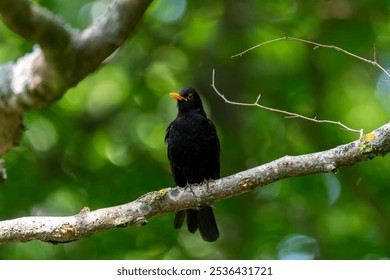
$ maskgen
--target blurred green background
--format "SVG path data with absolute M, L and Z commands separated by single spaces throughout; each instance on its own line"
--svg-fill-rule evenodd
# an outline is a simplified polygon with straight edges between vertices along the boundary
M 312 46 L 290 41 L 283 41 L 262 47 L 237 58 L 231 56 L 264 41 L 288 35 L 337 46 L 372 60 L 375 46 L 379 62 L 386 68 L 390 65 L 390 4 L 389 0 L 247 1 L 201 1 L 165 0 L 153 2 L 135 34 L 104 66 L 68 91 L 61 100 L 45 110 L 26 112 L 25 117 L 26 132 L 20 145 L 5 155 L 9 180 L 0 185 L 0 220 L 35 215 L 75 215 L 85 206 L 95 209 L 122 204 L 131 201 L 148 192 L 173 185 L 164 142 L 165 129 L 176 114 L 176 103 L 167 94 L 188 85 L 196 87 L 201 94 L 210 117 L 217 126 L 221 143 L 222 177 L 274 160 L 285 155 L 296 155 L 324 150 L 358 139 L 358 135 L 344 131 L 333 125 L 313 123 L 297 119 L 287 119 L 282 115 L 257 108 L 231 106 L 224 103 L 210 87 L 212 70 L 216 68 L 216 85 L 230 100 L 253 103 L 260 92 L 263 105 L 324 119 L 340 121 L 356 129 L 364 128 L 368 132 L 389 121 L 390 89 L 383 74 L 371 65 L 331 49 L 316 49 Z M 173 213 L 152 218 L 146 226 L 110 230 L 70 244 L 53 245 L 35 241 L 24 244 L 0 245 L 0 259 L 385 259 L 390 257 L 390 156 L 339 170 L 338 174 L 321 174 L 284 180 L 247 194 L 216 203 L 215 210 L 222 237 L 215 243 L 204 243 L 199 235 L 172 229 Z M 42 0 L 37 2 L 60 16 L 74 28 L 83 29 L 105 11 L 110 1 L 82 1 Z M 1 23 L 0 28 L 0 63 L 14 60 L 32 50 L 32 45 L 12 33 Z

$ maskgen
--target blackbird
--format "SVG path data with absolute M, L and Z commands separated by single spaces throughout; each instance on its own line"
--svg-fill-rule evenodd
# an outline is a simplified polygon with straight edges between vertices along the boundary
M 202 105 L 200 97 L 195 89 L 191 87 L 183 88 L 179 93 L 171 93 L 169 96 L 177 100 L 178 113 L 176 119 L 170 123 L 166 130 L 165 141 L 168 145 L 168 155 L 175 184 L 180 187 L 184 187 L 188 184 L 192 184 L 201 183 L 207 180 L 220 178 L 220 145 L 215 126 L 207 117 Z M 174 229 L 181 228 L 187 212 L 187 228 L 193 234 L 198 228 L 203 239 L 209 242 L 217 240 L 219 236 L 219 232 L 211 206 L 203 206 L 198 209 L 190 209 L 177 212 L 174 221 Z

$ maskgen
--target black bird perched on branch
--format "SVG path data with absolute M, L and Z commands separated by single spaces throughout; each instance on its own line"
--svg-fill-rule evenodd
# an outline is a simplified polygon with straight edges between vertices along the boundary
M 177 100 L 178 112 L 176 119 L 169 125 L 166 131 L 165 141 L 168 145 L 168 155 L 175 184 L 180 187 L 184 187 L 188 184 L 202 183 L 204 180 L 216 179 L 220 178 L 220 145 L 215 126 L 207 117 L 202 105 L 200 97 L 195 89 L 190 86 L 181 90 L 180 93 L 171 93 L 170 96 Z M 177 212 L 174 221 L 174 228 L 180 228 L 184 221 L 187 212 L 187 227 L 190 232 L 195 233 L 198 227 L 203 240 L 211 242 L 216 240 L 219 236 L 219 232 L 211 206 L 203 206 L 199 209 L 191 209 Z

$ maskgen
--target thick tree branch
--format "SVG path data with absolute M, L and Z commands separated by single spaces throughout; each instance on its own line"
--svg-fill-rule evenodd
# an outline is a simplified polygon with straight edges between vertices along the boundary
M 148 193 L 132 202 L 118 206 L 91 211 L 86 207 L 77 215 L 65 217 L 26 217 L 0 222 L 0 244 L 36 240 L 55 243 L 62 242 L 68 242 L 84 238 L 98 232 L 118 227 L 145 225 L 150 218 L 165 213 L 211 204 L 224 199 L 242 194 L 267 185 L 273 182 L 290 177 L 319 173 L 335 172 L 341 167 L 353 165 L 361 161 L 370 160 L 378 156 L 384 156 L 390 152 L 390 122 L 363 136 L 359 140 L 325 151 L 299 156 L 286 156 L 269 163 L 214 181 L 207 182 L 185 188 L 169 188 Z
M 14 33 L 18 34 L 30 42 L 39 44 L 44 49 L 46 49 L 60 52 L 69 42 L 71 40 L 72 32 L 61 20 L 50 12 L 35 3 L 23 0 L 2 0 L 0 3 L 0 13 L 3 21 Z
M 2 0 L 0 4 L 0 16 L 8 27 L 17 34 L 37 45 L 31 53 L 20 58 L 16 61 L 0 65 L 0 117 L 5 116 L 11 121 L 5 125 L 0 121 L 0 135 L 13 134 L 6 138 L 0 138 L 0 156 L 8 150 L 19 140 L 20 136 L 19 130 L 22 125 L 21 117 L 23 110 L 45 107 L 62 96 L 68 89 L 76 84 L 89 74 L 98 68 L 105 59 L 121 46 L 126 39 L 132 34 L 151 0 L 116 0 L 110 7 L 106 13 L 91 26 L 82 32 L 78 32 L 68 27 L 57 17 L 37 4 L 24 0 Z

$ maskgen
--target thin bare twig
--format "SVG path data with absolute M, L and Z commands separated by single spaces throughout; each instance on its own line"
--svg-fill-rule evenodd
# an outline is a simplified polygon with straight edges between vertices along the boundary
M 261 97 L 259 94 L 254 103 L 246 103 L 231 101 L 226 98 L 222 93 L 220 93 L 216 87 L 215 82 L 215 69 L 213 69 L 212 74 L 212 82 L 211 86 L 214 90 L 226 103 L 234 105 L 258 107 L 269 111 L 280 113 L 286 115 L 286 117 L 291 118 L 299 118 L 318 123 L 325 123 L 334 124 L 342 127 L 344 130 L 355 133 L 359 133 L 360 137 L 364 134 L 363 128 L 359 130 L 353 129 L 345 125 L 338 121 L 325 120 L 317 119 L 316 117 L 312 118 L 308 117 L 295 113 L 283 110 L 281 110 L 269 107 L 259 104 L 259 101 Z
M 288 38 L 284 37 L 280 37 L 282 38 L 278 38 L 267 41 L 254 46 L 242 52 L 235 55 L 231 56 L 231 58 L 235 58 L 236 57 L 241 56 L 246 53 L 255 49 L 264 45 L 272 43 L 278 41 L 285 40 Z
M 370 64 L 379 69 L 387 76 L 390 78 L 390 73 L 385 70 L 377 61 L 377 57 L 375 45 L 374 48 L 374 60 L 367 59 L 357 55 L 339 47 L 332 45 L 321 44 L 319 43 L 303 39 L 292 37 L 285 35 L 286 36 L 274 39 L 261 43 L 235 55 L 231 56 L 231 58 L 234 58 L 240 56 L 261 46 L 283 40 L 297 41 L 300 42 L 307 44 L 313 45 L 315 46 L 315 50 L 321 47 L 322 48 L 329 48 L 346 54 L 360 60 Z
M 388 77 L 390 78 L 390 73 L 385 70 L 377 61 L 376 47 L 374 46 L 373 60 L 367 59 L 350 52 L 334 45 L 330 45 L 322 44 L 304 39 L 296 38 L 285 35 L 286 36 L 274 39 L 264 42 L 252 47 L 230 57 L 233 58 L 241 56 L 248 52 L 265 45 L 268 44 L 283 40 L 288 40 L 301 42 L 306 44 L 315 45 L 314 50 L 320 48 L 329 48 L 346 54 L 360 60 L 370 64 L 379 69 Z M 316 117 L 312 118 L 307 117 L 302 115 L 268 107 L 259 104 L 260 94 L 254 103 L 246 103 L 234 102 L 229 100 L 222 94 L 216 89 L 214 77 L 215 75 L 215 70 L 213 70 L 212 79 L 212 85 L 211 85 L 218 95 L 226 102 L 230 104 L 238 105 L 243 106 L 254 106 L 271 111 L 281 113 L 286 115 L 290 118 L 299 118 L 319 123 L 328 123 L 338 125 L 344 129 L 351 132 L 358 133 L 362 136 L 363 134 L 363 129 L 358 130 L 350 128 L 338 121 L 322 120 L 318 120 Z

